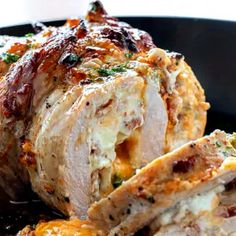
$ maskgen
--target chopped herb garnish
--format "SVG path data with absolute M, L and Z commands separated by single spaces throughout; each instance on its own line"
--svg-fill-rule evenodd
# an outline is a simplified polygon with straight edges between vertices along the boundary
M 115 73 L 111 70 L 102 68 L 100 68 L 96 71 L 98 71 L 99 75 L 104 76 L 109 76 L 114 74 Z
M 111 69 L 113 72 L 124 72 L 127 70 L 125 68 L 121 66 L 118 66 Z
M 221 147 L 221 143 L 219 141 L 215 141 L 217 142 L 215 143 L 217 147 Z
M 96 71 L 100 74 L 98 75 L 105 76 L 110 76 L 116 74 L 114 73 L 118 73 L 125 72 L 127 70 L 123 67 L 125 66 L 118 66 L 114 67 L 111 69 L 109 69 L 101 68 Z
M 33 47 L 33 45 L 31 44 L 27 44 L 27 48 L 32 49 Z
M 115 188 L 119 187 L 122 183 L 122 179 L 117 175 L 115 174 L 112 178 L 112 184 L 114 188 Z
M 0 57 L 1 57 L 4 62 L 8 64 L 16 62 L 19 58 L 19 56 L 15 54 L 9 53 L 2 53 Z
M 97 6 L 94 4 L 92 4 L 91 12 L 92 10 L 92 12 L 96 12 L 97 10 Z
M 28 33 L 24 35 L 26 36 L 24 37 L 31 37 L 35 35 L 32 33 Z
M 131 59 L 132 58 L 134 54 L 132 53 L 125 53 L 125 57 L 129 59 Z

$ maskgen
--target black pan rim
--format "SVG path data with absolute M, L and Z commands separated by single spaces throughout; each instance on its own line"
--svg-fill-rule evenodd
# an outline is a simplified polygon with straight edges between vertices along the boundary
M 120 16 L 115 16 L 116 18 L 121 19 L 134 19 L 132 20 L 138 19 L 161 20 L 174 20 L 202 22 L 216 23 L 231 24 L 236 25 L 236 21 L 232 20 L 222 19 L 202 18 L 198 17 L 178 16 L 156 16 L 152 15 L 148 16 L 144 15 L 145 16 L 134 16 L 118 15 Z M 5 31 L 17 29 L 24 27 L 30 27 L 33 22 L 36 22 L 34 21 L 26 21 L 18 24 L 11 24 L 6 26 L 0 27 L 0 36 L 1 34 L 2 36 L 1 31 Z M 55 23 L 58 27 L 58 24 L 63 24 L 66 20 L 68 18 L 54 18 L 56 19 L 37 21 L 44 23 L 44 24 L 49 26 L 50 25 L 54 26 Z M 77 18 L 83 18 L 78 16 Z M 68 19 L 70 18 L 69 16 Z

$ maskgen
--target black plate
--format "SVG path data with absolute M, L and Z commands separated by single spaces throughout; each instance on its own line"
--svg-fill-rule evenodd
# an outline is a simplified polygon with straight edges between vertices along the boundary
M 207 134 L 217 128 L 230 132 L 236 131 L 234 123 L 236 120 L 236 35 L 236 22 L 185 18 L 145 17 L 122 17 L 121 20 L 129 23 L 133 26 L 144 30 L 150 33 L 158 47 L 179 52 L 185 55 L 186 60 L 191 66 L 205 90 L 207 98 L 207 101 L 211 103 L 211 108 L 208 114 L 208 122 L 206 132 Z M 16 206 L 5 203 L 5 209 L 0 208 L 0 235 L 13 234 L 19 229 L 28 223 L 37 223 L 38 219 L 43 218 L 48 215 L 53 218 L 59 216 L 46 207 L 40 202 L 32 202 L 29 204 L 24 204 Z M 33 31 L 31 25 L 22 25 L 3 28 L 0 29 L 0 35 L 5 34 L 18 36 L 22 36 Z M 53 22 L 47 22 L 48 25 L 62 25 L 65 21 L 55 21 Z

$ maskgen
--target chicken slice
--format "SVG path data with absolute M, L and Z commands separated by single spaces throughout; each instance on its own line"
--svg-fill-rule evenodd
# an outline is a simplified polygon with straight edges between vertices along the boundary
M 202 212 L 211 212 L 218 207 L 220 200 L 219 196 L 225 189 L 225 185 L 229 184 L 236 176 L 236 156 L 235 141 L 235 135 L 228 135 L 221 131 L 215 131 L 210 135 L 186 144 L 179 148 L 155 160 L 142 169 L 139 173 L 126 182 L 107 197 L 93 204 L 88 212 L 89 218 L 92 222 L 96 222 L 98 227 L 100 227 L 110 235 L 132 235 L 155 220 L 156 229 L 160 230 L 160 234 L 156 235 L 163 235 L 161 230 L 165 230 L 165 225 L 174 225 L 169 228 L 170 232 L 177 231 L 177 228 L 181 229 L 180 222 L 184 223 L 185 216 L 190 224 L 191 219 L 197 219 Z
M 175 208 L 168 209 L 168 210 L 153 221 L 149 226 L 149 235 L 159 236 L 164 235 L 170 236 L 173 235 L 181 235 L 185 236 L 194 235 L 205 235 L 210 236 L 215 235 L 224 236 L 229 235 L 233 235 L 236 233 L 236 229 L 235 225 L 236 221 L 236 214 L 235 183 L 235 179 L 232 181 L 227 183 L 221 184 L 215 188 L 207 192 L 201 193 L 189 199 L 183 200 L 176 205 Z M 235 188 L 229 192 L 228 186 L 232 186 L 232 182 Z M 226 201 L 229 197 L 232 201 Z M 151 233 L 153 232 L 158 231 L 155 233 Z

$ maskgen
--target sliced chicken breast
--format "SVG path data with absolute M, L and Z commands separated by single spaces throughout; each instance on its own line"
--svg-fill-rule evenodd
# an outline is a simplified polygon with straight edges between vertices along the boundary
M 105 198 L 93 204 L 88 212 L 89 219 L 103 229 L 108 235 L 132 235 L 142 228 L 149 226 L 157 231 L 157 235 L 172 235 L 171 232 L 176 232 L 180 231 L 179 236 L 185 228 L 181 226 L 186 221 L 190 224 L 193 220 L 200 220 L 203 213 L 212 213 L 219 206 L 220 198 L 227 186 L 236 176 L 236 162 L 235 135 L 228 135 L 221 131 L 215 131 L 210 135 L 189 143 L 155 160 L 142 169 L 138 174 L 133 177 Z M 185 234 L 188 235 L 198 235 L 196 234 Z M 205 226 L 204 230 L 208 229 Z
M 201 193 L 193 197 L 181 201 L 173 208 L 169 209 L 159 217 L 154 220 L 149 226 L 149 235 L 161 236 L 162 235 L 181 235 L 185 236 L 194 235 L 215 235 L 219 236 L 234 235 L 236 232 L 235 221 L 236 223 L 236 216 L 235 182 L 235 178 L 230 182 L 219 183 L 219 186 L 207 192 Z M 234 188 L 229 191 L 229 186 Z M 234 200 L 229 202 L 228 199 Z

